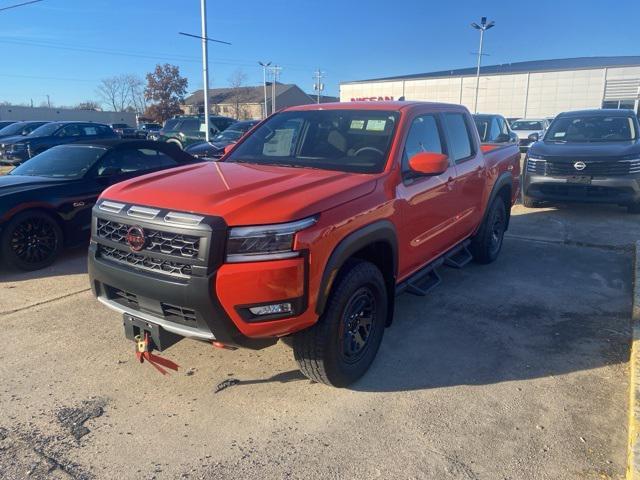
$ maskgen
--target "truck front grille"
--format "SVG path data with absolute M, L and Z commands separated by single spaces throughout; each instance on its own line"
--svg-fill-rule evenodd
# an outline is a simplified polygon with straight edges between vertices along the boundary
M 186 258 L 197 258 L 199 253 L 200 245 L 200 237 L 163 231 L 152 229 L 144 229 L 147 240 L 146 251 L 159 253 Z M 102 218 L 97 218 L 97 236 L 123 245 L 127 245 L 126 240 L 127 232 L 132 225 L 122 223 Z
M 640 173 L 640 159 L 628 160 L 579 159 L 581 158 L 561 159 L 555 159 L 547 158 L 546 163 L 546 174 L 551 176 L 555 175 L 566 176 L 580 175 L 597 177 L 600 176 L 621 176 Z M 576 162 L 583 162 L 586 167 L 581 170 L 575 168 Z
M 188 264 L 156 258 L 152 256 L 142 253 L 136 253 L 106 246 L 99 244 L 97 250 L 98 256 L 105 259 L 138 268 L 158 273 L 161 273 L 173 276 L 188 277 L 192 276 L 192 266 Z

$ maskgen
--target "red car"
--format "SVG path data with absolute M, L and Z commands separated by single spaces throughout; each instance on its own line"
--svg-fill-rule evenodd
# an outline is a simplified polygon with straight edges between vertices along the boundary
M 481 263 L 491 263 L 499 255 L 511 208 L 519 192 L 519 153 L 516 145 L 482 147 L 469 110 L 459 105 L 413 102 L 351 102 L 293 107 L 272 115 L 241 139 L 219 162 L 181 167 L 120 183 L 105 191 L 94 210 L 89 266 L 92 289 L 101 302 L 123 314 L 126 336 L 140 341 L 140 350 L 165 349 L 184 336 L 228 347 L 264 348 L 284 338 L 291 346 L 302 373 L 315 381 L 343 387 L 360 378 L 372 363 L 386 327 L 392 325 L 395 296 L 402 291 L 422 295 L 440 281 L 436 269 L 443 264 L 460 267 L 472 258 Z

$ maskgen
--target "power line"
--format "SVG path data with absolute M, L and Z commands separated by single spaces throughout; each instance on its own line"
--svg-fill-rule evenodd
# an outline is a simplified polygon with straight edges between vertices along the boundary
M 22 3 L 9 6 L 0 8 L 0 11 L 3 11 L 15 8 L 32 4 L 37 3 L 42 1 L 44 0 L 33 0 L 25 2 Z

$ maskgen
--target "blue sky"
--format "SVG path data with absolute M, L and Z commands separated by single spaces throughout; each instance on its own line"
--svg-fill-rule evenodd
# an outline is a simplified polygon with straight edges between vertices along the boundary
M 209 36 L 232 42 L 232 46 L 212 44 L 209 53 L 213 87 L 227 86 L 229 77 L 237 69 L 244 71 L 250 84 L 262 84 L 262 72 L 257 60 L 269 60 L 283 67 L 281 81 L 300 85 L 306 91 L 311 92 L 313 71 L 318 67 L 326 72 L 326 93 L 337 95 L 339 82 L 359 79 L 473 66 L 479 34 L 468 25 L 484 15 L 497 22 L 486 36 L 484 64 L 580 56 L 640 55 L 640 2 L 636 0 L 610 2 L 591 0 L 482 1 L 374 0 L 306 0 L 232 1 L 208 0 Z M 42 103 L 49 93 L 54 104 L 67 105 L 98 97 L 95 92 L 99 79 L 130 72 L 142 76 L 159 63 L 176 63 L 188 79 L 190 91 L 202 88 L 199 41 L 178 35 L 178 31 L 199 33 L 199 0 L 45 0 L 38 4 L 0 12 L 0 101 Z M 17 3 L 21 0 L 0 0 L 0 7 Z

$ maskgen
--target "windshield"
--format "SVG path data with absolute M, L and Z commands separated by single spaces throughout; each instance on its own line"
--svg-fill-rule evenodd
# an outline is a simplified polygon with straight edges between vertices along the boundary
M 75 179 L 83 177 L 91 168 L 94 164 L 107 150 L 101 147 L 72 145 L 65 145 L 51 148 L 38 155 L 35 156 L 10 172 L 9 175 L 21 175 L 71 179 Z
M 238 139 L 242 136 L 243 132 L 235 130 L 226 130 L 214 136 L 212 140 L 213 142 L 222 141 L 234 141 Z
M 32 131 L 29 136 L 33 137 L 48 136 L 53 135 L 62 125 L 55 123 L 50 123 L 41 126 Z
M 597 115 L 593 116 L 576 117 L 574 116 L 556 118 L 549 130 L 545 136 L 545 140 L 557 142 L 604 142 L 629 141 L 637 139 L 636 124 L 631 116 L 610 116 Z
M 312 111 L 292 111 L 280 113 L 272 117 L 263 124 L 232 152 L 226 161 L 332 170 L 347 172 L 368 173 L 381 172 L 384 168 L 398 118 L 398 112 L 367 110 L 314 110 Z
M 17 122 L 5 127 L 1 129 L 0 130 L 0 135 L 17 135 L 21 134 L 22 130 L 29 124 L 22 122 Z
M 528 121 L 520 120 L 512 123 L 510 128 L 513 130 L 543 130 L 543 123 L 540 121 Z

